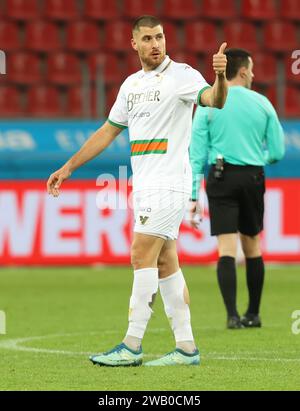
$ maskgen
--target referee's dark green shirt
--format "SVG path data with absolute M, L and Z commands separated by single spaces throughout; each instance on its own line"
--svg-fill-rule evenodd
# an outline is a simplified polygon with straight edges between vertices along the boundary
M 225 106 L 221 110 L 207 107 L 198 107 L 193 120 L 192 137 L 190 149 L 190 157 L 193 173 L 193 187 L 192 198 L 197 198 L 200 183 L 207 157 L 209 164 L 215 163 L 218 154 L 222 155 L 226 162 L 237 165 L 258 165 L 262 166 L 273 163 L 281 159 L 284 154 L 284 134 L 275 110 L 270 102 L 265 96 L 241 86 L 230 86 Z

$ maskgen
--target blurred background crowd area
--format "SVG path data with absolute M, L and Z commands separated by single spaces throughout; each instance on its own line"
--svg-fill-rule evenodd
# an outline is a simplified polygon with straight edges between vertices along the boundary
M 114 101 L 121 83 L 130 74 L 140 69 L 140 63 L 130 44 L 132 23 L 136 17 L 146 13 L 162 18 L 167 41 L 167 53 L 176 61 L 188 63 L 201 72 L 208 82 L 213 83 L 212 57 L 223 41 L 227 41 L 229 47 L 241 47 L 251 51 L 254 62 L 254 89 L 266 95 L 274 105 L 281 117 L 289 118 L 300 117 L 300 72 L 300 64 L 296 60 L 300 55 L 295 50 L 300 49 L 300 0 L 114 0 L 0 0 L 0 49 L 6 53 L 6 75 L 0 76 L 0 117 L 8 118 L 102 118 L 108 115 L 109 110 Z M 293 62 L 296 69 L 292 70 Z

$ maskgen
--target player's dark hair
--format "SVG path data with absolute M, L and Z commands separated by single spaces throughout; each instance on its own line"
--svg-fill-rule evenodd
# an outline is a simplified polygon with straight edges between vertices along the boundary
M 157 26 L 159 25 L 163 26 L 162 25 L 161 21 L 157 18 L 153 16 L 149 15 L 143 15 L 139 17 L 134 21 L 132 31 L 137 31 L 143 26 L 152 28 Z
M 237 76 L 238 71 L 241 67 L 245 67 L 248 68 L 249 66 L 249 57 L 251 57 L 251 55 L 247 50 L 238 48 L 232 48 L 225 50 L 224 54 L 227 56 L 227 60 L 226 75 L 227 79 L 230 80 Z

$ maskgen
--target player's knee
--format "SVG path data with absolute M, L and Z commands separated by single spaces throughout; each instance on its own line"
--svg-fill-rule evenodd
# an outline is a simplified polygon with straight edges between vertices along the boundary
M 260 245 L 259 236 L 243 236 L 242 239 L 241 244 L 242 242 L 242 248 L 246 258 L 252 258 L 257 257 L 261 255 Z
M 137 270 L 144 267 L 142 267 L 143 263 L 143 260 L 140 253 L 134 250 L 132 250 L 131 253 L 131 264 L 134 270 Z
M 131 251 L 131 264 L 134 270 L 136 270 L 150 267 L 154 267 L 158 264 L 157 263 L 154 258 L 153 258 L 144 251 L 141 251 L 143 250 L 137 248 L 133 248 Z
M 168 261 L 167 258 L 164 256 L 159 256 L 158 261 L 158 266 L 160 277 L 165 277 L 167 273 L 168 263 L 167 265 Z
M 218 238 L 218 249 L 219 255 L 220 257 L 225 256 L 230 256 L 234 258 L 236 257 L 237 247 L 237 235 L 235 234 L 225 234 L 223 235 L 219 235 Z
M 166 252 L 159 256 L 158 260 L 159 278 L 165 278 L 173 274 L 179 270 L 179 266 L 177 252 L 173 250 L 170 250 Z

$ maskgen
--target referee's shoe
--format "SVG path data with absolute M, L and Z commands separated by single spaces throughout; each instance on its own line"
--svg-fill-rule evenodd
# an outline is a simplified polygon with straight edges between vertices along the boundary
M 261 319 L 259 315 L 255 314 L 248 314 L 246 313 L 241 319 L 241 323 L 244 327 L 253 328 L 260 328 L 262 325 Z
M 228 316 L 227 321 L 227 328 L 230 329 L 239 329 L 244 328 L 244 325 L 241 320 L 240 317 L 236 316 Z

